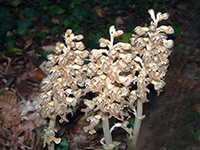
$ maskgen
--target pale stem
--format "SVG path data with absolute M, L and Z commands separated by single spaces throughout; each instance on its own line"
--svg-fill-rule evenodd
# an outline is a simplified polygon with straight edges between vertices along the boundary
M 55 129 L 56 127 L 56 109 L 58 104 L 58 100 L 56 99 L 54 99 L 54 112 L 51 116 L 49 124 L 49 126 L 51 129 Z M 48 150 L 54 150 L 55 148 L 55 144 L 53 140 L 48 147 Z
M 128 150 L 134 150 L 135 146 L 134 145 L 133 137 L 132 139 L 131 137 L 127 132 L 126 134 L 127 142 Z M 133 135 L 132 134 L 132 136 L 133 136 Z
M 138 139 L 138 138 L 141 126 L 142 118 L 143 108 L 143 104 L 141 100 L 137 100 L 137 114 L 135 120 L 134 129 L 134 133 L 133 131 L 134 135 L 133 136 L 134 145 L 135 147 Z
M 111 134 L 109 128 L 109 124 L 108 113 L 103 113 L 102 121 L 103 129 L 104 136 L 105 142 L 107 147 L 111 144 L 113 143 Z
M 51 129 L 55 129 L 56 125 L 56 114 L 54 114 L 56 113 L 52 114 L 52 118 L 51 118 L 49 123 L 49 127 L 51 127 Z M 55 144 L 53 140 L 50 144 L 49 146 L 48 144 L 48 150 L 54 150 L 55 148 Z
M 134 127 L 133 131 L 133 135 L 131 136 L 133 136 L 131 139 L 130 135 L 127 134 L 127 140 L 128 150 L 135 150 L 136 145 L 140 131 L 142 121 L 143 105 L 142 101 L 141 100 L 137 100 L 137 111 L 135 119 Z

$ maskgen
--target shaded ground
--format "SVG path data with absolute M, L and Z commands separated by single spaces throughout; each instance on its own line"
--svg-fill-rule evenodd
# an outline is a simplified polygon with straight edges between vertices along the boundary
M 175 43 L 174 52 L 170 58 L 171 64 L 166 79 L 166 86 L 163 93 L 158 97 L 154 94 L 149 95 L 151 102 L 145 105 L 145 110 L 146 118 L 144 119 L 137 147 L 137 150 L 198 150 L 200 146 L 199 142 L 200 132 L 200 104 L 199 100 L 200 96 L 200 49 L 199 45 L 200 41 L 200 21 L 199 17 L 200 3 L 198 0 L 188 1 L 178 1 L 174 0 L 166 4 L 166 6 L 158 7 L 158 11 L 167 12 L 171 15 L 167 24 L 173 24 L 175 28 L 182 28 L 181 33 L 173 36 Z M 45 49 L 53 49 L 56 42 L 62 40 L 62 36 L 58 34 L 53 35 L 51 31 L 46 38 L 42 39 L 39 37 L 27 40 L 25 37 L 14 37 L 17 39 L 15 45 L 17 48 L 21 48 L 23 52 L 13 54 L 5 52 L 5 50 L 1 53 L 0 76 L 1 80 L 0 83 L 1 101 L 0 106 L 1 117 L 0 121 L 1 127 L 0 139 L 6 139 L 6 143 L 0 140 L 1 145 L 9 144 L 15 147 L 20 144 L 18 137 L 23 138 L 24 149 L 32 148 L 37 149 L 41 149 L 42 145 L 41 136 L 42 127 L 36 130 L 36 126 L 41 126 L 46 123 L 39 115 L 36 120 L 33 116 L 35 102 L 39 101 L 37 97 L 40 91 L 39 83 L 46 75 L 40 70 L 39 66 L 47 55 L 42 55 L 50 52 Z M 93 8 L 92 13 L 99 16 L 95 23 L 86 23 L 80 26 L 87 34 L 85 40 L 85 44 L 95 46 L 88 41 L 95 38 L 99 36 L 91 32 L 102 27 L 105 29 L 108 27 L 103 24 L 116 24 L 118 28 L 123 29 L 128 33 L 135 26 L 130 26 L 133 24 L 142 26 L 149 22 L 147 13 L 139 13 L 144 7 L 144 5 L 135 7 L 128 9 L 122 9 L 115 14 L 115 9 L 110 5 L 102 7 L 98 6 L 94 6 L 91 4 Z M 57 134 L 67 139 L 71 149 L 79 149 L 98 150 L 102 149 L 99 141 L 103 136 L 100 126 L 96 135 L 90 135 L 83 132 L 82 127 L 87 124 L 82 118 L 82 113 L 78 112 L 72 119 L 72 124 L 63 124 L 59 126 L 60 132 Z M 115 140 L 121 142 L 120 149 L 122 150 L 126 149 L 126 142 L 123 130 L 116 130 L 113 136 Z M 38 20 L 35 22 L 40 27 L 42 31 L 49 32 L 53 27 L 58 25 L 54 19 L 54 25 L 44 24 Z M 63 17 L 58 17 L 56 21 L 64 22 Z M 61 34 L 67 27 L 61 26 Z M 5 116 L 10 112 L 14 112 L 12 116 Z M 106 36 L 102 29 L 100 36 Z M 6 44 L 0 46 L 4 50 Z M 87 2 L 84 6 L 90 6 Z M 31 30 L 30 34 L 36 32 Z M 22 111 L 24 115 L 20 116 Z M 32 122 L 27 120 L 35 120 Z M 33 130 L 35 133 L 29 132 Z

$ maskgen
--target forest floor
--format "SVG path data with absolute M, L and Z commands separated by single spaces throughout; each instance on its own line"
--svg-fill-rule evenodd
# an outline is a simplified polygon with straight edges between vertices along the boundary
M 168 6 L 159 8 L 158 11 L 170 13 L 170 18 L 166 23 L 173 25 L 177 34 L 172 37 L 175 43 L 174 50 L 170 59 L 170 65 L 169 70 L 166 76 L 166 85 L 161 95 L 157 97 L 154 91 L 149 95 L 150 102 L 144 104 L 144 113 L 146 117 L 143 122 L 137 145 L 136 150 L 199 150 L 200 148 L 200 59 L 200 27 L 200 2 L 197 0 L 179 2 L 175 0 Z M 63 25 L 60 32 L 42 23 L 40 19 L 35 22 L 42 29 L 42 34 L 35 33 L 37 29 L 31 26 L 28 30 L 29 33 L 34 33 L 35 38 L 30 34 L 22 34 L 23 30 L 17 29 L 21 36 L 15 36 L 15 44 L 16 49 L 3 50 L 10 44 L 12 45 L 12 40 L 9 39 L 11 32 L 6 33 L 7 38 L 1 43 L 0 70 L 0 146 L 4 147 L 8 149 L 14 147 L 18 149 L 42 149 L 42 140 L 41 138 L 43 127 L 47 122 L 40 116 L 35 116 L 35 104 L 40 101 L 38 97 L 40 90 L 40 82 L 46 75 L 41 69 L 42 62 L 46 60 L 46 56 L 53 51 L 56 42 L 63 41 L 62 34 L 66 28 Z M 92 32 L 106 24 L 110 25 L 115 24 L 118 28 L 124 29 L 129 36 L 130 31 L 133 27 L 132 24 L 142 26 L 149 22 L 147 13 L 137 15 L 137 11 L 127 10 L 121 10 L 113 17 L 114 13 L 111 6 L 101 7 L 97 5 L 91 11 L 99 17 L 96 23 L 82 24 L 82 28 L 87 34 L 84 41 L 86 45 L 93 46 L 97 37 L 106 35 L 102 29 L 100 35 Z M 102 147 L 99 141 L 103 136 L 101 125 L 97 127 L 97 133 L 92 135 L 87 134 L 83 130 L 83 126 L 87 124 L 82 113 L 78 111 L 71 119 L 71 124 L 64 123 L 58 126 L 59 130 L 58 135 L 67 141 L 71 150 L 101 150 Z M 121 142 L 119 149 L 126 150 L 126 136 L 123 130 L 117 128 L 113 133 L 114 140 Z M 52 21 L 55 25 L 59 26 L 59 22 L 63 22 L 62 17 L 58 17 Z M 20 10 L 16 10 L 19 12 L 18 17 L 23 20 L 24 17 Z M 94 40 L 93 44 L 88 40 Z M 59 14 L 63 11 L 59 9 Z M 70 24 L 65 21 L 65 25 Z M 91 4 L 84 4 L 88 6 Z

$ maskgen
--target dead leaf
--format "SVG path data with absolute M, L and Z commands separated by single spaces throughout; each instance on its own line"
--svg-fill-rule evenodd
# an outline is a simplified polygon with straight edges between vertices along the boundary
M 24 50 L 25 50 L 32 45 L 32 41 L 33 43 L 32 39 L 28 39 L 26 42 L 25 47 L 24 45 Z
M 45 51 L 48 52 L 50 52 L 54 51 L 55 47 L 54 45 L 47 45 L 45 46 L 40 47 Z
M 0 120 L 2 120 L 2 126 L 7 128 L 11 128 L 11 127 L 19 125 L 21 122 L 21 118 L 20 116 L 21 112 L 19 106 L 15 105 L 11 105 L 5 102 L 1 102 L 0 104 L 0 108 L 2 109 L 1 111 Z
M 14 92 L 8 91 L 3 91 L 5 92 L 1 93 L 0 97 L 0 101 L 3 101 L 9 103 L 7 104 L 16 105 L 17 103 L 17 96 Z
M 51 21 L 55 24 L 59 24 L 60 22 L 60 20 L 56 18 L 52 18 Z
M 40 82 L 44 77 L 45 79 L 46 75 L 40 68 L 34 68 L 34 69 L 29 71 L 28 73 L 29 77 L 29 79 L 35 81 L 36 82 Z

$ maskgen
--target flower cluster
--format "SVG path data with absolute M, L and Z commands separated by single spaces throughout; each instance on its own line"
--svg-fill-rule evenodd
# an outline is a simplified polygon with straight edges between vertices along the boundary
M 88 51 L 84 50 L 85 46 L 82 42 L 77 42 L 83 38 L 82 34 L 75 36 L 70 29 L 66 31 L 64 36 L 65 40 L 65 44 L 63 43 L 58 43 L 55 49 L 55 55 L 48 55 L 48 60 L 46 67 L 48 68 L 49 74 L 46 78 L 43 79 L 41 88 L 42 90 L 41 98 L 44 100 L 41 104 L 41 109 L 45 118 L 51 118 L 51 115 L 55 113 L 61 117 L 60 122 L 66 121 L 67 123 L 66 113 L 73 113 L 73 108 L 80 102 L 80 98 L 83 93 L 82 89 L 80 87 L 84 86 L 86 67 L 84 63 L 85 60 L 88 55 Z
M 170 15 L 166 13 L 163 14 L 159 12 L 157 13 L 156 18 L 154 13 L 155 12 L 151 9 L 150 8 L 149 13 L 153 21 L 151 22 L 149 27 L 141 27 L 139 26 L 135 28 L 135 30 L 136 34 L 133 34 L 131 39 L 131 43 L 135 50 L 137 50 L 138 57 L 136 58 L 138 62 L 140 65 L 140 69 L 137 81 L 137 93 L 138 97 L 143 101 L 141 102 L 148 102 L 148 101 L 146 97 L 146 93 L 150 91 L 146 88 L 148 84 L 153 84 L 155 89 L 158 92 L 158 96 L 162 90 L 165 85 L 164 78 L 166 74 L 169 63 L 168 58 L 171 53 L 171 49 L 173 46 L 173 40 L 167 40 L 167 35 L 169 34 L 173 34 L 174 30 L 171 26 L 167 26 L 161 25 L 163 26 L 158 27 L 158 22 L 167 19 Z
M 57 144 L 61 142 L 61 138 L 56 138 L 55 136 L 55 132 L 57 132 L 57 130 L 55 129 L 53 129 L 50 127 L 46 128 L 44 130 L 45 133 L 42 138 L 44 139 L 43 146 L 44 148 L 46 145 L 46 143 L 49 144 L 53 141 L 54 142 Z
M 125 120 L 123 118 L 129 114 L 123 110 L 129 106 L 129 99 L 130 93 L 129 88 L 131 87 L 131 83 L 136 80 L 134 67 L 135 63 L 133 60 L 134 56 L 129 53 L 133 50 L 131 44 L 120 42 L 114 45 L 114 38 L 119 36 L 123 34 L 123 31 L 119 30 L 117 32 L 113 25 L 111 26 L 109 32 L 110 30 L 110 40 L 102 38 L 99 41 L 101 49 L 92 49 L 90 57 L 90 62 L 88 65 L 88 69 L 87 76 L 89 76 L 85 83 L 87 92 L 91 90 L 94 94 L 96 92 L 99 94 L 91 100 L 87 99 L 84 101 L 88 108 L 82 110 L 86 113 L 93 110 L 98 111 L 109 114 L 109 117 L 115 117 L 121 120 Z M 93 121 L 90 116 L 90 120 L 94 125 L 94 122 L 99 123 L 97 121 Z M 110 49 L 102 49 L 107 46 Z M 97 117 L 92 117 L 96 120 Z M 93 131 L 93 128 L 89 129 Z M 98 117 L 100 119 L 102 117 Z M 89 130 L 88 128 L 85 129 Z
M 170 16 L 166 13 L 162 14 L 159 12 L 156 17 L 153 10 L 149 10 L 150 15 L 153 20 L 149 27 L 141 27 L 139 26 L 135 28 L 136 34 L 133 34 L 131 40 L 131 44 L 119 42 L 116 44 L 113 43 L 115 37 L 117 37 L 124 33 L 120 30 L 116 31 L 113 25 L 110 28 L 110 40 L 102 38 L 99 41 L 101 48 L 107 47 L 110 49 L 93 49 L 91 52 L 90 61 L 91 61 L 88 65 L 88 70 L 87 74 L 90 78 L 86 80 L 86 88 L 87 92 L 90 91 L 95 92 L 100 94 L 91 100 L 87 99 L 84 101 L 88 108 L 82 110 L 85 112 L 94 111 L 98 111 L 109 114 L 109 117 L 114 117 L 122 121 L 123 121 L 125 116 L 128 116 L 127 109 L 133 110 L 135 105 L 135 100 L 140 100 L 143 102 L 148 102 L 147 95 L 150 92 L 146 85 L 153 84 L 155 89 L 159 94 L 162 90 L 165 84 L 164 77 L 167 71 L 168 63 L 169 65 L 168 56 L 170 55 L 173 44 L 173 40 L 167 40 L 167 35 L 174 32 L 172 26 L 163 26 L 157 27 L 159 21 L 166 19 Z M 93 132 L 94 122 L 98 125 L 97 117 L 92 117 L 95 119 L 89 119 L 93 125 L 86 129 Z M 135 89 L 131 88 L 135 85 Z
M 101 49 L 93 49 L 90 53 L 85 48 L 82 42 L 78 42 L 84 37 L 81 35 L 74 35 L 71 29 L 67 30 L 64 36 L 65 40 L 65 43 L 58 43 L 55 49 L 55 55 L 49 55 L 46 67 L 48 68 L 49 74 L 42 82 L 42 92 L 41 97 L 43 101 L 40 105 L 40 107 L 44 117 L 52 118 L 52 115 L 59 115 L 61 124 L 64 121 L 68 122 L 66 114 L 73 112 L 73 108 L 80 102 L 83 95 L 90 92 L 95 93 L 93 97 L 89 96 L 84 101 L 86 108 L 82 109 L 83 112 L 87 113 L 91 111 L 97 112 L 94 116 L 89 116 L 87 119 L 91 124 L 83 129 L 92 134 L 96 132 L 94 128 L 100 121 L 103 117 L 103 114 L 108 114 L 109 118 L 114 117 L 122 121 L 128 116 L 128 110 L 134 110 L 136 101 L 148 102 L 147 94 L 150 90 L 146 87 L 150 84 L 153 84 L 155 89 L 160 93 L 165 85 L 164 78 L 169 64 L 168 57 L 171 53 L 171 49 L 173 45 L 173 41 L 167 39 L 167 35 L 174 32 L 171 26 L 158 26 L 159 21 L 167 19 L 170 16 L 166 13 L 162 14 L 159 12 L 156 16 L 156 18 L 153 10 L 148 10 L 153 21 L 151 22 L 149 27 L 141 27 L 139 26 L 135 28 L 135 34 L 132 35 L 131 44 L 122 42 L 114 43 L 114 39 L 122 35 L 124 31 L 120 30 L 116 30 L 114 26 L 111 26 L 109 30 L 110 35 L 110 39 L 100 38 L 99 41 Z M 89 55 L 89 62 L 86 66 L 85 61 Z

